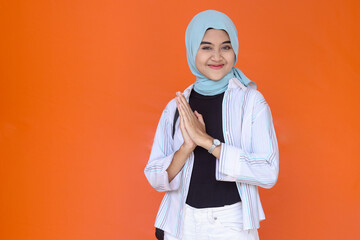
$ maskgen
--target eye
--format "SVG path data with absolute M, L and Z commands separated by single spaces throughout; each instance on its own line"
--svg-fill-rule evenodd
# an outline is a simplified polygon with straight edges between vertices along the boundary
M 230 50 L 231 48 L 231 46 L 230 45 L 227 45 L 223 46 L 223 49 L 226 50 Z
M 211 50 L 211 47 L 209 46 L 204 46 L 200 49 L 205 50 Z

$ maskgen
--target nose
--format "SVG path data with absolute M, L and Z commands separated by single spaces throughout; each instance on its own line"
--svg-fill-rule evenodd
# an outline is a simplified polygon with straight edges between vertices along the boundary
M 215 50 L 214 52 L 213 50 L 212 59 L 215 61 L 220 61 L 222 57 L 221 52 L 220 50 Z

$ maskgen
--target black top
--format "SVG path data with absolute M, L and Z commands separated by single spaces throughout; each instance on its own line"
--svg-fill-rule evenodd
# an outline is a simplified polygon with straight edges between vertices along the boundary
M 199 146 L 194 149 L 194 163 L 190 183 L 189 190 L 186 202 L 189 205 L 196 208 L 219 207 L 232 204 L 241 201 L 235 182 L 218 181 L 215 179 L 216 163 L 216 158 L 205 149 Z M 189 100 L 189 104 L 193 111 L 196 110 L 203 115 L 207 133 L 214 138 L 224 142 L 222 127 L 222 104 L 224 93 L 212 96 L 208 96 L 202 95 L 192 90 Z

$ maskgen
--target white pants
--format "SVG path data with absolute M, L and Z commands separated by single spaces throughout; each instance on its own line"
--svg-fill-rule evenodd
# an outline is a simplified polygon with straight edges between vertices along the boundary
M 197 209 L 187 205 L 185 205 L 184 221 L 183 236 L 181 240 L 258 240 L 259 238 L 257 229 L 246 230 L 242 230 L 242 209 L 241 202 L 223 207 L 207 208 Z M 180 240 L 165 231 L 164 240 Z

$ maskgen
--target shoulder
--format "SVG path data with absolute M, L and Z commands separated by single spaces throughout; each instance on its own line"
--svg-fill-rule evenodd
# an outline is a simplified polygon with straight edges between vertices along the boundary
M 257 100 L 264 99 L 263 95 L 257 89 L 256 83 L 252 82 L 248 85 L 250 86 L 246 86 L 237 78 L 232 78 L 231 80 L 230 78 L 229 86 L 232 90 L 232 94 L 237 95 L 242 93 L 248 97 L 253 97 L 257 99 Z
M 167 104 L 165 108 L 165 110 L 170 112 L 175 111 L 177 106 L 176 107 L 176 102 L 175 98 L 174 98 L 170 100 Z
M 252 91 L 254 91 L 255 97 L 255 101 L 256 105 L 258 103 L 266 103 L 265 99 L 263 95 L 260 91 L 252 89 Z
M 261 108 L 268 107 L 268 105 L 265 99 L 265 98 L 261 92 L 257 90 L 253 89 L 249 89 L 249 92 L 250 90 L 253 96 L 253 108 Z
M 257 113 L 264 109 L 269 108 L 269 107 L 262 93 L 258 90 L 251 88 L 236 88 L 231 91 L 228 93 L 232 95 L 228 97 L 228 98 L 230 102 L 231 106 L 235 106 L 235 110 L 240 105 L 246 115 L 257 115 Z
M 247 87 L 243 84 L 236 78 L 232 78 L 231 81 L 230 88 L 231 86 L 231 91 L 229 91 L 231 95 L 230 100 L 231 101 L 235 104 L 240 103 L 245 104 L 245 106 L 249 109 L 260 109 L 269 108 L 269 107 L 263 95 L 260 91 L 256 89 L 256 85 L 248 86 Z
M 170 100 L 165 107 L 162 113 L 162 117 L 164 120 L 168 120 L 172 119 L 175 113 L 177 106 L 176 107 L 176 102 L 175 98 L 174 98 Z
M 229 94 L 233 96 L 240 97 L 244 98 L 251 99 L 255 100 L 256 102 L 259 101 L 264 100 L 264 97 L 261 92 L 253 88 L 247 87 L 243 88 L 237 87 L 239 88 L 234 88 L 229 91 Z

